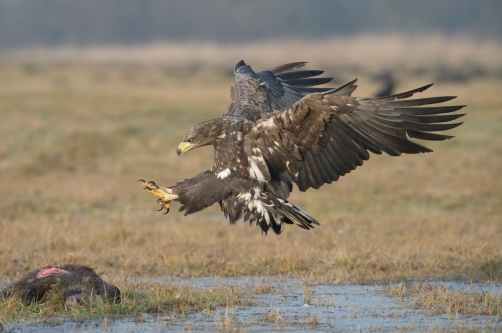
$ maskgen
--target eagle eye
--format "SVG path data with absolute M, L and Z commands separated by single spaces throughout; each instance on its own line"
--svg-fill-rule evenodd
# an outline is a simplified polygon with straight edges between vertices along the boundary
M 192 139 L 188 139 L 187 141 L 188 143 L 192 143 Z

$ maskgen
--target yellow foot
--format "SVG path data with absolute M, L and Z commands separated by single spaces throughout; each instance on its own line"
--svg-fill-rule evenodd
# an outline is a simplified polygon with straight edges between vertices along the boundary
M 163 214 L 168 214 L 170 206 L 170 201 L 178 198 L 177 194 L 173 194 L 171 189 L 164 187 L 159 187 L 156 183 L 152 181 L 146 182 L 143 179 L 138 181 L 143 183 L 141 184 L 145 187 L 143 188 L 148 190 L 148 193 L 158 198 L 157 203 L 162 207 L 157 211 L 161 211 L 166 208 L 166 212 Z

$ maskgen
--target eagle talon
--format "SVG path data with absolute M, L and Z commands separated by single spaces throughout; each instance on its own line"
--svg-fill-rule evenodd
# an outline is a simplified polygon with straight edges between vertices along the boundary
M 162 207 L 156 211 L 163 211 L 161 210 L 166 209 L 166 212 L 163 214 L 167 214 L 169 212 L 170 208 L 170 201 L 163 201 L 163 200 L 159 198 L 157 201 L 158 205 L 159 205 Z
M 155 182 L 151 181 L 147 182 L 143 181 L 142 184 L 143 187 L 144 185 L 144 189 L 151 191 L 159 190 L 160 188 Z
M 166 212 L 164 214 L 168 213 L 170 209 L 170 201 L 177 199 L 178 197 L 177 195 L 172 193 L 172 189 L 163 187 L 160 187 L 153 181 L 146 182 L 143 180 L 142 184 L 146 190 L 148 190 L 150 194 L 157 197 L 157 204 L 162 207 L 156 211 L 161 211 L 166 208 Z
M 156 188 L 157 189 L 159 189 L 159 187 L 154 181 L 150 181 L 146 184 L 148 184 Z

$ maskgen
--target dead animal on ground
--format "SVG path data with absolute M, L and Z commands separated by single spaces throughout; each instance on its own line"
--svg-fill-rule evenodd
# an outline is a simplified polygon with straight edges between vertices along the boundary
M 22 301 L 23 305 L 27 306 L 36 302 L 44 302 L 57 294 L 62 295 L 65 303 L 65 308 L 71 309 L 80 304 L 89 304 L 94 301 L 114 302 L 118 304 L 121 300 L 121 295 L 118 288 L 103 281 L 92 268 L 80 265 L 51 265 L 46 267 L 32 271 L 19 280 L 0 292 L 3 298 L 19 297 Z
M 453 96 L 431 97 L 412 99 L 410 97 L 429 88 L 431 84 L 406 92 L 383 97 L 367 98 L 352 97 L 356 80 L 336 89 L 316 87 L 332 80 L 328 78 L 315 78 L 324 71 L 314 70 L 294 70 L 305 65 L 305 62 L 290 63 L 259 72 L 255 72 L 241 60 L 234 68 L 235 84 L 231 89 L 231 101 L 228 111 L 222 117 L 199 123 L 186 134 L 177 151 L 180 156 L 195 148 L 210 145 L 214 146 L 214 164 L 212 168 L 170 187 L 159 187 L 155 182 L 140 180 L 149 193 L 158 198 L 158 204 L 168 213 L 171 201 L 178 201 L 187 215 L 218 203 L 225 216 L 233 223 L 242 218 L 258 225 L 266 233 L 270 228 L 277 234 L 281 233 L 284 224 L 296 224 L 300 227 L 309 230 L 319 223 L 296 205 L 287 200 L 295 184 L 301 192 L 332 183 L 361 165 L 370 158 L 370 153 L 398 156 L 403 153 L 414 154 L 433 151 L 413 139 L 438 141 L 452 138 L 452 136 L 436 133 L 457 127 L 463 123 L 447 123 L 465 115 L 453 113 L 464 106 L 428 106 L 453 100 Z

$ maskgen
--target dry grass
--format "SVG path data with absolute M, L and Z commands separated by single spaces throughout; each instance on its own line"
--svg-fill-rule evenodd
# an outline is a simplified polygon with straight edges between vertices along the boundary
M 502 295 L 500 291 L 498 292 L 493 291 L 489 293 L 465 290 L 460 291 L 452 290 L 446 285 L 432 285 L 424 282 L 411 284 L 401 283 L 390 288 L 387 293 L 390 296 L 396 297 L 403 301 L 409 301 L 410 307 L 424 308 L 428 315 L 438 315 L 442 314 L 459 315 L 489 315 L 495 317 L 497 322 L 500 320 L 502 313 Z
M 280 310 L 271 308 L 269 312 L 267 313 L 262 313 L 261 316 L 261 322 L 264 323 L 266 322 L 272 324 L 279 324 L 283 322 L 283 316 Z
M 458 137 L 446 142 L 430 143 L 435 153 L 400 157 L 374 156 L 363 166 L 332 185 L 302 193 L 295 190 L 291 199 L 321 222 L 322 226 L 308 232 L 289 225 L 281 236 L 262 235 L 257 228 L 241 223 L 230 227 L 216 207 L 185 218 L 174 209 L 166 216 L 156 213 L 155 199 L 144 192 L 136 181 L 141 178 L 166 186 L 212 166 L 212 149 L 198 149 L 179 159 L 174 151 L 186 131 L 197 122 L 221 115 L 226 109 L 233 61 L 225 64 L 228 71 L 222 74 L 208 65 L 192 71 L 182 71 L 186 64 L 128 63 L 45 61 L 5 61 L 0 62 L 0 249 L 0 281 L 6 283 L 32 269 L 52 263 L 78 263 L 92 266 L 106 279 L 111 277 L 172 275 L 185 277 L 211 275 L 240 276 L 281 275 L 301 278 L 311 270 L 310 280 L 314 282 L 359 283 L 431 278 L 476 281 L 502 281 L 502 251 L 500 245 L 502 206 L 502 151 L 500 137 L 502 129 L 502 98 L 499 79 L 489 76 L 474 79 L 466 84 L 444 83 L 435 86 L 426 95 L 460 95 L 455 103 L 468 104 L 464 125 L 452 131 Z M 431 82 L 429 72 L 402 72 L 401 91 Z M 361 87 L 356 95 L 372 94 L 378 87 L 365 71 L 359 70 Z M 340 77 L 350 79 L 353 69 L 335 73 Z M 270 60 L 269 66 L 298 58 Z M 328 65 L 336 66 L 334 57 Z

